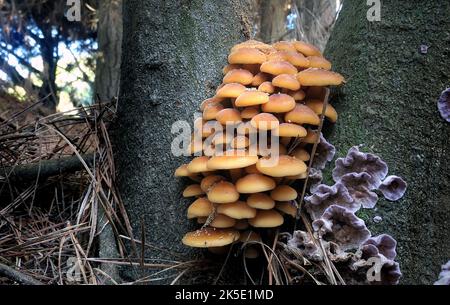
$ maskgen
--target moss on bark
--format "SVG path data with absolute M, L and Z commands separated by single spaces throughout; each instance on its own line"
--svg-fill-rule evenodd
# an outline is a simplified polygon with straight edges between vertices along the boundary
M 448 15 L 450 5 L 448 1 L 431 0 L 427 1 L 404 1 L 382 0 L 381 22 L 369 22 L 366 18 L 368 7 L 363 0 L 346 0 L 327 47 L 326 56 L 335 64 L 333 69 L 345 75 L 348 82 L 343 88 L 338 90 L 332 101 L 340 115 L 339 123 L 333 128 L 328 136 L 329 140 L 337 146 L 338 156 L 343 156 L 352 145 L 365 144 L 364 150 L 373 152 L 381 156 L 389 165 L 390 173 L 402 176 L 409 184 L 405 198 L 397 202 L 380 200 L 376 210 L 363 212 L 368 224 L 374 234 L 386 232 L 398 240 L 398 256 L 404 276 L 401 282 L 407 284 L 429 284 L 435 281 L 441 265 L 450 258 L 450 125 L 440 118 L 436 105 L 440 92 L 450 85 L 450 19 Z M 378 224 L 372 222 L 373 215 L 382 215 L 383 221 Z M 428 53 L 422 54 L 419 50 L 421 45 L 429 46 Z

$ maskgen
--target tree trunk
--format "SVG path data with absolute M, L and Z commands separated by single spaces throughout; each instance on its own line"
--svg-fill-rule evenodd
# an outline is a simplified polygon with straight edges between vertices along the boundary
M 99 50 L 96 68 L 95 88 L 95 92 L 101 101 L 108 101 L 118 96 L 120 76 L 121 50 L 122 44 L 122 0 L 103 0 L 99 2 L 98 15 L 99 19 L 98 24 L 98 46 Z
M 450 5 L 448 1 L 431 0 L 423 2 L 383 0 L 381 10 L 381 22 L 369 22 L 366 17 L 368 8 L 365 1 L 346 0 L 327 47 L 326 54 L 334 64 L 333 69 L 345 75 L 348 82 L 338 93 L 333 102 L 340 115 L 340 121 L 328 137 L 330 141 L 336 145 L 339 156 L 343 156 L 352 145 L 365 144 L 365 150 L 372 151 L 381 156 L 390 165 L 390 173 L 402 176 L 408 183 L 408 190 L 404 198 L 396 203 L 380 200 L 376 211 L 368 211 L 365 219 L 374 234 L 386 232 L 398 240 L 398 256 L 403 274 L 402 284 L 429 284 L 435 281 L 441 265 L 450 259 L 450 125 L 439 116 L 436 104 L 441 91 L 450 85 L 450 55 L 448 47 L 450 40 L 450 20 L 448 16 Z M 373 215 L 381 215 L 383 220 L 379 225 L 372 222 Z M 430 47 L 427 52 L 419 51 L 421 45 Z
M 182 199 L 181 194 L 186 182 L 173 176 L 175 169 L 190 159 L 171 155 L 171 142 L 175 136 L 171 134 L 171 125 L 178 120 L 186 120 L 192 124 L 194 114 L 202 100 L 213 95 L 222 78 L 221 68 L 225 65 L 229 49 L 235 44 L 248 38 L 250 31 L 247 20 L 246 4 L 244 0 L 209 1 L 210 0 L 174 1 L 149 0 L 145 1 L 130 0 L 124 3 L 124 36 L 121 72 L 121 91 L 118 110 L 118 120 L 114 133 L 114 144 L 120 190 L 134 229 L 135 238 L 141 239 L 140 228 L 141 220 L 145 222 L 145 237 L 147 243 L 170 251 L 170 253 L 155 250 L 146 252 L 146 258 L 167 259 L 181 259 L 173 254 L 177 253 L 186 261 L 202 251 L 188 248 L 182 245 L 181 238 L 185 233 L 193 228 L 193 222 L 186 219 L 186 210 L 190 201 Z M 136 270 L 129 269 L 122 272 L 122 278 L 133 279 L 142 275 Z
M 260 29 L 259 38 L 263 41 L 269 43 L 275 42 L 280 39 L 285 35 L 287 31 L 286 24 L 286 7 L 289 1 L 287 0 L 269 0 L 271 1 L 262 0 L 260 4 Z
M 333 26 L 336 15 L 336 1 L 324 0 L 296 0 L 299 13 L 299 20 L 306 41 L 316 46 L 321 50 L 324 49 L 330 34 L 332 25 Z
M 53 37 L 52 31 L 52 27 L 47 25 L 43 25 L 41 29 L 43 33 L 43 38 L 39 41 L 40 49 L 44 67 L 42 77 L 42 84 L 40 88 L 38 97 L 43 100 L 42 105 L 48 109 L 52 112 L 56 112 L 56 107 L 59 101 L 58 96 L 58 89 L 56 85 L 56 75 L 57 63 L 59 59 L 57 52 L 58 44 L 58 40 Z

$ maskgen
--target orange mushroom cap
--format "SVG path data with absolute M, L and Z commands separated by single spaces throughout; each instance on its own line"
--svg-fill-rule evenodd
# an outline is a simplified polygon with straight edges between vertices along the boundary
M 306 164 L 302 161 L 291 156 L 285 155 L 279 155 L 277 162 L 267 162 L 269 157 L 264 157 L 258 160 L 256 164 L 257 169 L 262 173 L 269 176 L 274 177 L 281 177 L 298 175 L 306 172 L 307 168 Z
M 281 94 L 274 94 L 270 95 L 269 100 L 266 104 L 262 105 L 262 109 L 264 112 L 279 113 L 283 113 L 288 112 L 294 109 L 296 105 L 295 100 L 290 96 L 289 95 L 280 93 Z
M 231 52 L 231 53 L 228 57 L 228 62 L 231 64 L 261 64 L 266 61 L 266 55 L 262 52 L 259 50 L 255 48 L 241 48 L 236 50 Z
M 233 69 L 226 74 L 223 79 L 223 83 L 227 84 L 230 83 L 238 83 L 243 85 L 247 85 L 251 84 L 253 79 L 253 75 L 250 71 L 243 69 Z
M 296 74 L 297 72 L 297 68 L 290 63 L 286 61 L 276 60 L 269 60 L 271 61 L 267 61 L 262 64 L 260 70 L 263 72 L 274 75 L 287 74 Z
M 275 181 L 271 178 L 260 174 L 249 174 L 239 179 L 236 183 L 236 187 L 239 193 L 257 193 L 267 191 L 274 189 L 276 185 Z
M 279 122 L 277 118 L 273 115 L 269 113 L 260 113 L 252 118 L 250 122 L 253 127 L 259 130 L 271 130 L 276 128 L 279 126 Z
M 302 86 L 325 86 L 336 85 L 336 86 L 340 85 L 345 81 L 343 76 L 338 73 L 318 68 L 310 68 L 297 73 L 297 79 Z
M 286 113 L 285 117 L 285 121 L 289 123 L 305 124 L 318 125 L 320 124 L 320 119 L 318 115 L 311 109 L 303 104 L 298 104 L 298 102 L 294 109 L 287 113 Z
M 294 75 L 288 74 L 280 74 L 273 78 L 272 83 L 273 86 L 287 89 L 295 91 L 300 89 L 301 85 L 300 84 Z
M 267 93 L 255 90 L 248 90 L 244 92 L 243 92 L 239 95 L 235 101 L 235 105 L 238 107 L 244 107 L 258 105 L 266 103 L 269 101 L 269 96 Z
M 207 248 L 210 247 L 219 247 L 227 245 L 232 243 L 238 240 L 240 235 L 238 231 L 234 229 L 226 229 L 206 228 L 202 228 L 202 229 L 187 233 L 183 238 L 182 243 L 188 246 L 193 247 Z

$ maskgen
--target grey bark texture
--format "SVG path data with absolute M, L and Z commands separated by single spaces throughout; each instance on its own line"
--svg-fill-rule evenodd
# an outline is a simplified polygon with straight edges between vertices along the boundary
M 226 64 L 227 54 L 233 45 L 249 38 L 250 28 L 247 18 L 245 0 L 211 1 L 203 0 L 181 1 L 169 1 L 151 0 L 143 1 L 132 0 L 123 2 L 124 34 L 121 74 L 121 91 L 118 110 L 118 120 L 114 130 L 114 143 L 120 191 L 128 212 L 137 239 L 141 238 L 140 230 L 141 218 L 145 223 L 146 242 L 171 252 L 153 251 L 146 252 L 146 258 L 190 260 L 202 251 L 188 248 L 181 244 L 181 238 L 188 231 L 193 229 L 194 224 L 186 219 L 186 210 L 191 200 L 184 200 L 181 195 L 187 181 L 178 179 L 173 176 L 176 168 L 190 159 L 183 157 L 174 157 L 171 151 L 171 143 L 175 136 L 171 131 L 172 124 L 178 120 L 186 120 L 192 124 L 194 116 L 202 100 L 212 96 L 222 77 L 221 69 Z M 126 269 L 120 275 L 126 280 L 132 280 L 145 274 L 138 270 Z
M 123 26 L 122 23 L 122 0 L 103 0 L 99 1 L 98 14 L 98 49 L 99 49 L 96 68 L 95 88 L 95 92 L 102 101 L 108 101 L 118 96 L 120 77 L 121 54 Z
M 402 284 L 432 284 L 437 278 L 440 268 L 450 257 L 450 125 L 439 116 L 436 105 L 440 93 L 450 85 L 450 21 L 448 17 L 450 2 L 437 0 L 421 1 L 405 1 L 383 0 L 381 10 L 381 22 L 370 22 L 365 18 L 368 8 L 365 1 L 355 0 L 346 0 L 327 47 L 325 55 L 334 63 L 333 69 L 345 75 L 348 82 L 337 94 L 332 101 L 340 115 L 340 119 L 328 138 L 337 148 L 339 156 L 343 156 L 352 145 L 365 144 L 363 149 L 380 155 L 389 165 L 391 174 L 402 176 L 409 185 L 405 197 L 398 202 L 379 201 L 376 211 L 366 211 L 362 214 L 373 234 L 385 232 L 392 235 L 398 242 L 398 256 L 403 274 Z M 384 220 L 376 225 L 372 219 L 376 215 L 381 215 Z M 421 45 L 430 47 L 427 52 L 419 52 Z

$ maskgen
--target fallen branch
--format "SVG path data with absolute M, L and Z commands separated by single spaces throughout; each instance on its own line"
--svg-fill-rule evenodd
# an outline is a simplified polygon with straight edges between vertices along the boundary
M 24 274 L 21 272 L 15 269 L 1 263 L 0 264 L 0 274 L 23 285 L 43 285 L 43 283 L 35 279 L 28 275 Z
M 32 181 L 38 178 L 46 178 L 63 173 L 69 173 L 84 169 L 83 164 L 78 156 L 72 156 L 70 157 L 48 160 L 44 160 L 34 163 L 0 168 L 0 182 L 9 180 Z M 92 166 L 94 159 L 94 154 L 89 154 L 81 156 L 88 166 Z

